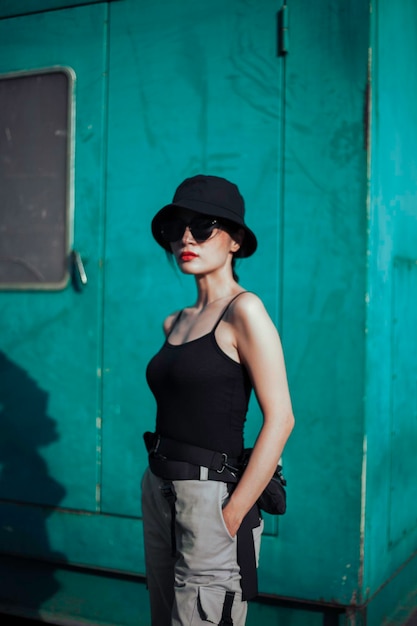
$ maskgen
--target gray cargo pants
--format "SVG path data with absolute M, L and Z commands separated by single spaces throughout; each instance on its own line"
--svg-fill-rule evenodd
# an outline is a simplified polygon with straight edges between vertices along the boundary
M 237 542 L 236 537 L 231 537 L 224 523 L 222 509 L 228 497 L 227 484 L 222 482 L 190 480 L 172 481 L 176 492 L 176 557 L 172 556 L 171 531 L 171 508 L 160 490 L 165 481 L 157 477 L 148 468 L 144 475 L 142 483 L 142 502 L 147 580 L 151 604 L 152 626 L 204 626 L 208 623 L 220 624 L 226 591 L 235 593 L 232 608 L 233 626 L 244 626 L 247 612 L 247 602 L 242 600 L 240 581 L 240 570 L 236 556 Z M 255 551 L 258 559 L 263 522 L 254 531 Z

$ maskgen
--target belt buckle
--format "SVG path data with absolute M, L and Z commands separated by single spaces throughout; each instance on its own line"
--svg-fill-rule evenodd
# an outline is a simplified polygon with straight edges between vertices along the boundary
M 226 453 L 222 453 L 223 460 L 221 469 L 216 470 L 216 472 L 220 474 L 223 473 L 224 470 L 227 464 L 228 458 L 227 454 Z

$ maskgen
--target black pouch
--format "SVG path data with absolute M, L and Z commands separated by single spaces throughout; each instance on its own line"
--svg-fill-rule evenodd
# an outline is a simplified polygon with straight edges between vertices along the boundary
M 278 464 L 273 476 L 257 501 L 259 508 L 267 513 L 274 515 L 283 515 L 286 511 L 286 492 L 285 487 L 287 483 L 282 474 L 282 467 Z M 247 465 L 253 448 L 249 448 L 244 450 L 242 462 L 243 470 Z

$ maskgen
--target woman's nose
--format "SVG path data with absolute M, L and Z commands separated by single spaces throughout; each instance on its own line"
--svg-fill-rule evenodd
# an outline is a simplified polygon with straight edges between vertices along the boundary
M 183 243 L 184 242 L 186 242 L 190 241 L 195 242 L 194 238 L 192 234 L 189 226 L 187 225 L 185 228 L 182 238 Z

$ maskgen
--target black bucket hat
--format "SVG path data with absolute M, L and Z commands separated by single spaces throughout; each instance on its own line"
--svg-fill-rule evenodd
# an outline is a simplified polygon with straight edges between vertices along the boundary
M 244 230 L 244 239 L 240 248 L 234 256 L 239 257 L 248 257 L 254 253 L 257 247 L 257 240 L 255 235 L 247 226 L 244 221 L 245 208 L 243 199 L 236 185 L 222 177 L 205 175 L 198 175 L 186 179 L 179 185 L 175 193 L 172 203 L 165 206 L 156 214 L 152 221 L 152 233 L 156 241 L 166 250 L 171 252 L 170 244 L 163 239 L 161 233 L 161 227 L 163 220 L 172 215 L 177 208 L 185 208 L 201 214 L 225 220 Z

